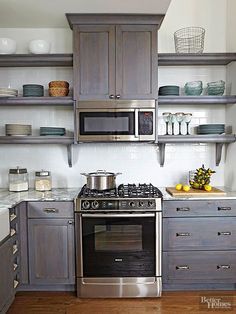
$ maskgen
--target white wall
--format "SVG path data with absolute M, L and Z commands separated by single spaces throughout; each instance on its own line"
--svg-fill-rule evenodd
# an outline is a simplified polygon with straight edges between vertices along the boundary
M 227 0 L 227 38 L 226 36 L 227 43 L 227 51 L 232 52 L 236 52 L 236 38 L 235 34 L 236 26 L 236 21 L 235 17 L 236 9 L 236 0 Z M 236 152 L 236 144 L 229 146 L 227 152 L 227 161 L 225 169 L 225 184 L 230 187 L 234 190 L 236 189 L 236 164 L 235 160 Z M 227 83 L 231 88 L 231 94 L 234 95 L 236 94 L 236 62 L 232 62 L 231 64 L 227 66 Z M 236 133 L 236 104 L 227 106 L 226 115 L 226 120 L 227 124 L 232 125 L 233 129 L 233 133 Z
M 178 182 L 187 180 L 188 171 L 200 166 L 204 163 L 208 167 L 215 168 L 215 154 L 214 145 L 171 145 L 166 147 L 166 161 L 165 166 L 161 168 L 158 161 L 159 155 L 158 150 L 155 146 L 147 144 L 85 144 L 77 145 L 74 149 L 74 168 L 69 168 L 67 162 L 66 147 L 58 145 L 0 145 L 0 187 L 6 187 L 8 169 L 17 165 L 27 167 L 30 173 L 31 187 L 33 183 L 33 172 L 43 168 L 52 172 L 54 187 L 72 187 L 81 186 L 85 181 L 79 172 L 89 172 L 99 169 L 124 173 L 117 178 L 118 183 L 137 182 L 150 182 L 159 186 L 170 186 Z M 160 32 L 159 41 L 160 52 L 173 51 L 173 31 L 183 26 L 196 24 L 196 21 L 201 21 L 201 26 L 205 27 L 207 32 L 206 43 L 206 51 L 225 51 L 225 34 L 224 30 L 219 36 L 213 36 L 213 28 L 220 29 L 225 29 L 226 4 L 224 0 L 207 0 L 203 1 L 195 0 L 173 0 Z M 18 108 L 14 107 L 10 108 L 5 107 L 1 109 L 0 122 L 0 134 L 4 135 L 4 124 L 12 122 L 23 122 L 32 123 L 35 135 L 40 126 L 65 125 L 68 130 L 73 130 L 73 114 L 65 108 L 28 107 Z M 36 83 L 43 84 L 47 89 L 47 83 L 53 79 L 67 79 L 71 84 L 71 68 L 29 68 L 25 69 L 17 68 L 8 69 L 0 68 L 0 86 L 8 86 L 15 87 L 22 91 L 22 85 L 26 83 Z M 71 42 L 72 34 L 68 29 L 0 29 L 0 37 L 7 36 L 17 39 L 18 45 L 18 53 L 26 52 L 28 41 L 35 38 L 45 38 L 52 41 L 53 52 L 70 52 L 72 48 Z M 179 68 L 171 67 L 159 68 L 159 85 L 170 84 L 176 84 L 182 87 L 186 81 L 202 79 L 204 83 L 214 80 L 225 79 L 226 75 L 224 67 L 185 67 Z M 161 117 L 161 113 L 165 111 L 176 112 L 180 111 L 193 113 L 193 120 L 191 124 L 191 132 L 194 133 L 194 127 L 200 123 L 215 122 L 225 123 L 225 106 L 219 106 L 215 107 L 207 105 L 195 106 L 160 106 L 160 119 L 159 128 L 160 134 L 164 134 L 164 123 Z M 216 185 L 224 185 L 224 160 L 216 170 L 212 183 Z M 203 6 L 201 10 L 197 6 Z M 211 13 L 214 8 L 214 15 Z

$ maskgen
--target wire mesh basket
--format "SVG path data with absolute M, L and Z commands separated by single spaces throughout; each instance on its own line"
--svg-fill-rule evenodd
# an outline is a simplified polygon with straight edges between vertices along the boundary
M 188 27 L 177 30 L 174 34 L 175 48 L 175 49 L 177 53 L 202 53 L 204 49 L 204 47 L 205 29 L 201 27 Z

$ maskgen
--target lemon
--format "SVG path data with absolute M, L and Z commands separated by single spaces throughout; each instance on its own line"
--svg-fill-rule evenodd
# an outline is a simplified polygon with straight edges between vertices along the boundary
M 176 190 L 180 191 L 182 188 L 182 184 L 177 184 L 175 187 Z
M 212 187 L 209 185 L 204 185 L 204 189 L 209 192 L 210 191 L 212 190 Z
M 188 185 L 184 185 L 183 188 L 184 191 L 187 192 L 190 190 L 190 186 Z

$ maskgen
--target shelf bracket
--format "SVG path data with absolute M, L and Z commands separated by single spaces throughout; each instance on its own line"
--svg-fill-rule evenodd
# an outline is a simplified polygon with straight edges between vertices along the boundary
M 216 143 L 216 166 L 219 166 L 220 162 L 221 162 L 222 150 L 224 144 L 222 143 Z
M 67 152 L 68 160 L 68 164 L 71 169 L 72 165 L 72 144 L 68 145 L 67 146 Z
M 159 145 L 158 143 L 160 155 L 160 166 L 163 167 L 165 162 L 165 150 L 166 144 L 164 143 L 160 143 Z

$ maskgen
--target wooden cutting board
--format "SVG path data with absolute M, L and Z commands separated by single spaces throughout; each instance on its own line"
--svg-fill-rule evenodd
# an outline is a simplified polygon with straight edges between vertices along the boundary
M 219 189 L 212 187 L 212 191 L 208 192 L 204 190 L 193 189 L 191 188 L 188 192 L 181 190 L 179 191 L 174 188 L 176 187 L 167 187 L 166 190 L 168 193 L 175 197 L 182 197 L 180 196 L 187 197 L 195 197 L 202 196 L 200 197 L 215 196 L 225 196 L 226 194 L 227 193 Z

